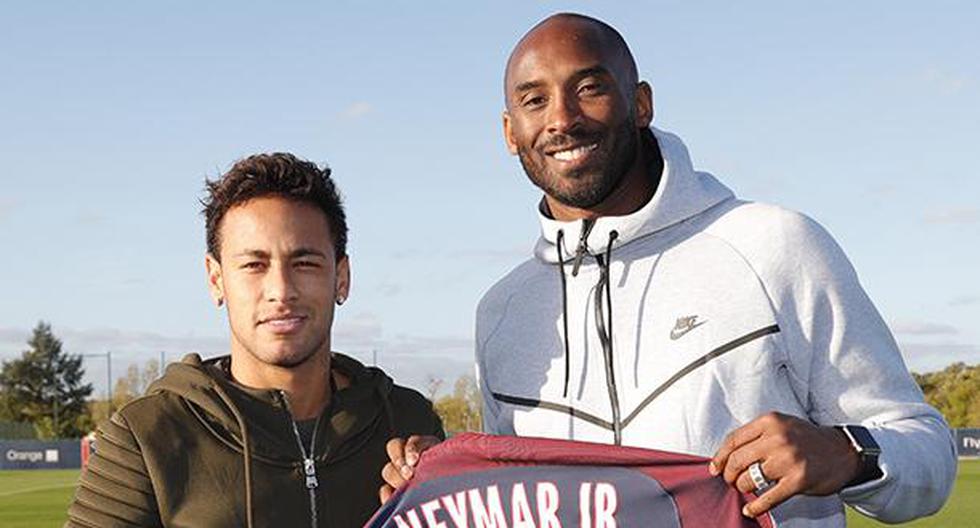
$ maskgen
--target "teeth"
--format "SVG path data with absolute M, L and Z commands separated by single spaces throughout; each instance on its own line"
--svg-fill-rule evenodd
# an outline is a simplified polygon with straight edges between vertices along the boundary
M 589 152 L 593 150 L 597 147 L 597 144 L 588 145 L 579 147 L 569 150 L 560 151 L 553 154 L 554 158 L 561 161 L 574 161 L 584 156 Z
M 299 321 L 301 319 L 298 317 L 288 317 L 290 318 L 272 319 L 267 321 L 268 324 L 277 325 L 287 325 L 292 324 Z

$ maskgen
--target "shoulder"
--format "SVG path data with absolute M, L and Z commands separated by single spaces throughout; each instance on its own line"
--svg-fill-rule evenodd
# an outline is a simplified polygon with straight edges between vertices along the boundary
M 432 412 L 432 404 L 426 397 L 414 389 L 395 384 L 392 387 L 389 397 L 392 404 L 396 412 L 404 411 L 426 413 Z
M 519 293 L 523 291 L 527 284 L 534 281 L 547 268 L 537 260 L 532 258 L 525 261 L 513 269 L 491 286 L 479 301 L 477 308 L 477 338 L 479 344 L 487 334 L 491 333 L 496 324 L 502 316 L 511 300 Z
M 849 264 L 841 248 L 827 230 L 813 219 L 799 212 L 770 204 L 739 201 L 735 206 L 728 209 L 705 228 L 705 233 L 721 240 L 744 259 L 763 280 L 800 273 L 821 275 L 843 269 L 849 270 Z
M 138 437 L 142 434 L 157 434 L 162 426 L 171 427 L 174 421 L 180 421 L 191 418 L 184 401 L 181 397 L 168 391 L 161 391 L 139 397 L 127 403 L 116 412 L 114 420 L 125 427 L 134 435 Z
M 389 397 L 394 422 L 396 427 L 402 435 L 420 434 L 444 437 L 441 421 L 434 410 L 431 402 L 416 390 L 398 385 L 393 385 Z
M 520 291 L 527 282 L 533 280 L 542 270 L 542 264 L 535 259 L 531 258 L 518 265 L 492 285 L 482 297 L 478 306 L 478 312 L 494 310 L 507 303 L 512 296 Z

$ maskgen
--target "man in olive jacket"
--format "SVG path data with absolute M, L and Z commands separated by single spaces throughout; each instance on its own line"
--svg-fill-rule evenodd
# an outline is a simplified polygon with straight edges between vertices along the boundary
M 230 356 L 204 361 L 195 353 L 168 367 L 165 375 L 151 386 L 146 395 L 121 408 L 98 432 L 97 449 L 82 477 L 69 513 L 68 527 L 189 526 L 274 526 L 359 527 L 379 505 L 380 470 L 388 459 L 384 446 L 390 438 L 418 434 L 443 435 L 441 423 L 427 400 L 416 392 L 396 385 L 381 371 L 330 350 L 333 310 L 347 299 L 350 281 L 345 214 L 329 170 L 287 154 L 262 154 L 243 159 L 218 180 L 207 183 L 209 195 L 205 203 L 208 251 L 206 262 L 210 294 L 218 307 L 226 305 L 231 333 Z

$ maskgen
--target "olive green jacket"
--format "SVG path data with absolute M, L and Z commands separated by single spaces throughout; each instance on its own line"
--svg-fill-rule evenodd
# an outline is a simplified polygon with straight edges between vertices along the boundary
M 380 472 L 387 460 L 385 445 L 390 438 L 418 434 L 444 436 L 441 423 L 428 401 L 417 392 L 395 385 L 380 369 L 366 367 L 352 358 L 334 353 L 331 368 L 347 376 L 351 385 L 335 392 L 317 424 L 311 460 L 304 466 L 304 453 L 287 404 L 281 391 L 248 389 L 231 381 L 219 365 L 221 358 L 204 361 L 195 353 L 168 367 L 164 376 L 150 387 L 146 395 L 122 407 L 98 432 L 95 452 L 82 476 L 69 512 L 67 527 L 121 527 L 144 526 L 191 527 L 362 527 L 379 505 Z

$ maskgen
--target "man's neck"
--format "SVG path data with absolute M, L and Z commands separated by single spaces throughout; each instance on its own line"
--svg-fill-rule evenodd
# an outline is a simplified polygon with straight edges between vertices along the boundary
M 655 193 L 664 165 L 659 147 L 651 132 L 641 131 L 635 160 L 616 188 L 601 203 L 589 208 L 580 208 L 564 204 L 547 195 L 545 197 L 545 202 L 552 217 L 560 221 L 573 221 L 583 219 L 594 219 L 605 216 L 621 216 L 631 214 L 646 205 Z
M 250 388 L 282 390 L 285 394 L 294 419 L 301 420 L 315 418 L 329 403 L 332 395 L 330 379 L 331 356 L 327 349 L 317 352 L 302 364 L 288 368 L 270 365 L 260 362 L 246 350 L 236 351 L 233 345 L 230 373 L 235 381 Z

